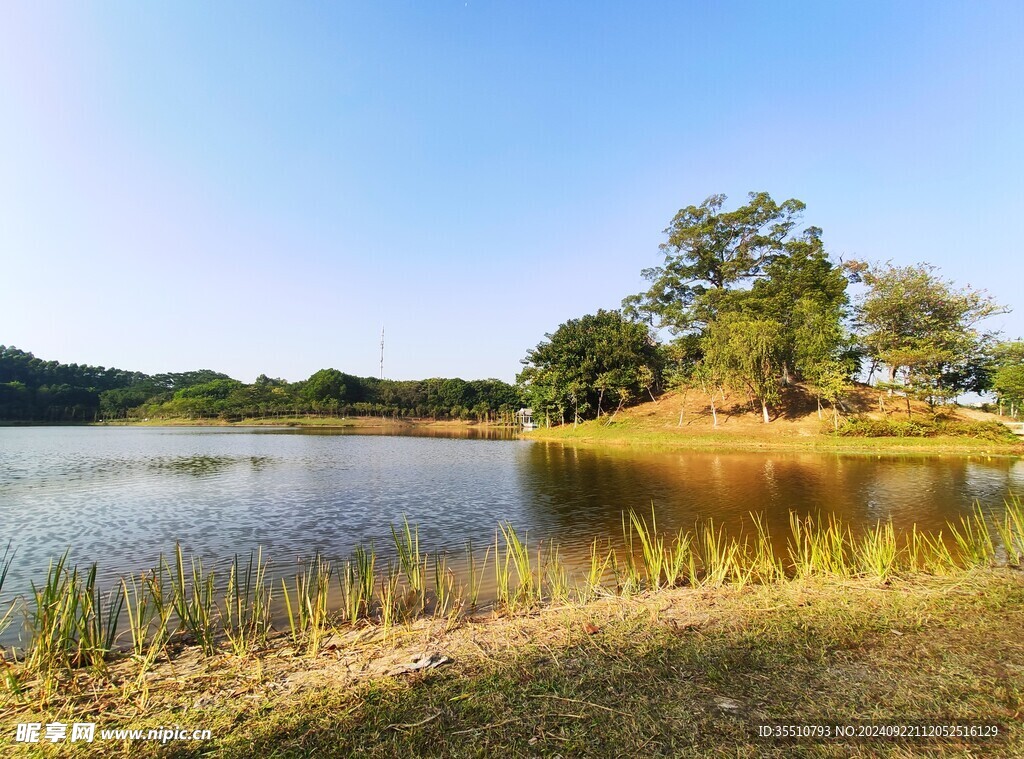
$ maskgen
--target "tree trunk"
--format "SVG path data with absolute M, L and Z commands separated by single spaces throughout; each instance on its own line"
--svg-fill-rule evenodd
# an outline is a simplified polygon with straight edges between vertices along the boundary
M 819 420 L 822 420 L 822 412 L 821 399 L 820 395 L 816 395 L 817 407 L 817 412 Z
M 717 428 L 718 424 L 717 419 L 717 414 L 714 402 L 714 397 L 712 394 L 711 398 L 710 405 L 713 418 L 713 427 Z
M 623 406 L 624 401 L 620 399 L 620 401 L 615 411 L 614 411 L 606 424 L 606 426 L 611 424 L 615 416 L 618 412 Z
M 770 422 L 769 413 L 766 404 L 762 399 L 761 404 L 763 421 L 766 425 Z

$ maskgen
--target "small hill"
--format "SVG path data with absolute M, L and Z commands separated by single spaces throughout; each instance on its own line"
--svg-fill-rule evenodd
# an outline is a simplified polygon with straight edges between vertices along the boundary
M 898 429 L 911 420 L 916 428 L 928 427 L 928 437 L 940 436 L 948 440 L 952 436 L 984 440 L 987 445 L 1006 444 L 1018 449 L 1023 447 L 1001 422 L 997 415 L 951 405 L 932 409 L 925 403 L 862 384 L 854 384 L 835 412 L 826 402 L 821 405 L 808 387 L 796 382 L 784 389 L 780 402 L 770 409 L 771 423 L 763 424 L 759 403 L 736 391 L 717 392 L 714 397 L 715 415 L 708 394 L 697 390 L 668 392 L 660 397 L 574 427 L 571 423 L 557 429 L 537 431 L 536 436 L 614 442 L 651 442 L 663 444 L 706 445 L 718 441 L 724 444 L 762 447 L 786 442 L 816 447 L 819 442 L 835 441 L 832 431 L 836 422 L 841 426 L 853 420 L 862 438 L 873 437 L 889 422 Z
M 823 424 L 833 420 L 833 410 L 825 401 L 820 404 L 812 391 L 801 383 L 794 383 L 783 389 L 781 401 L 770 409 L 770 423 L 765 426 L 757 400 L 729 390 L 715 394 L 714 401 L 719 427 L 723 429 L 760 429 L 777 425 L 779 429 L 800 430 L 816 433 L 820 432 Z M 1000 421 L 997 415 L 951 406 L 937 407 L 935 412 L 924 402 L 889 393 L 864 384 L 855 383 L 836 409 L 841 421 L 852 416 L 862 416 L 873 419 L 932 419 L 937 415 L 952 421 Z M 668 392 L 655 401 L 649 401 L 619 412 L 619 417 L 645 425 L 681 427 L 714 426 L 709 395 L 700 391 Z

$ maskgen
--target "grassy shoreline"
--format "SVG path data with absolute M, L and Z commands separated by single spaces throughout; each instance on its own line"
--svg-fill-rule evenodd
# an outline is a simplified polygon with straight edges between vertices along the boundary
M 896 532 L 886 523 L 857 537 L 838 521 L 792 517 L 788 550 L 780 557 L 760 528 L 751 540 L 725 535 L 709 521 L 690 532 L 664 535 L 637 513 L 624 519 L 625 552 L 594 550 L 589 573 L 570 587 L 556 549 L 536 552 L 506 524 L 495 541 L 491 568 L 499 577 L 497 602 L 479 609 L 441 601 L 454 587 L 443 567 L 420 552 L 416 530 L 406 524 L 394 534 L 400 565 L 375 570 L 373 552 L 359 549 L 336 572 L 347 599 L 339 611 L 326 606 L 330 567 L 318 559 L 280 589 L 289 596 L 289 627 L 275 632 L 268 615 L 270 590 L 259 580 L 261 561 L 236 563 L 225 587 L 178 551 L 155 575 L 122 585 L 134 644 L 126 654 L 115 654 L 114 602 L 89 585 L 94 572 L 56 565 L 36 592 L 32 640 L 21 662 L 3 658 L 0 718 L 12 746 L 15 724 L 91 721 L 101 729 L 210 729 L 214 743 L 176 742 L 168 746 L 124 739 L 107 744 L 110 752 L 137 755 L 347 755 L 356 751 L 368 755 L 788 755 L 787 747 L 757 736 L 756 727 L 776 719 L 797 723 L 963 719 L 1012 726 L 1000 740 L 905 744 L 896 755 L 963 753 L 1002 755 L 1024 751 L 1024 641 L 1018 635 L 1024 609 L 1024 504 L 1011 498 L 1002 518 L 977 513 L 950 527 L 948 536 Z M 799 743 L 809 755 L 874 755 L 891 743 Z M 28 747 L 79 756 L 96 747 L 66 744 Z
M 1024 443 L 1000 442 L 960 437 L 898 438 L 890 437 L 840 437 L 824 434 L 773 434 L 745 429 L 733 430 L 653 429 L 625 421 L 608 424 L 588 421 L 575 428 L 571 425 L 538 429 L 524 433 L 524 437 L 531 440 L 593 446 L 637 447 L 676 450 L 799 451 L 862 454 L 920 454 L 1024 456 Z
M 6 744 L 13 749 L 13 727 L 18 722 L 90 721 L 99 729 L 175 727 L 210 729 L 212 741 L 160 744 L 123 740 L 104 743 L 21 746 L 26 753 L 70 755 L 195 756 L 336 756 L 547 756 L 876 756 L 882 751 L 899 756 L 1009 756 L 1024 752 L 1024 646 L 1018 633 L 1024 605 L 1024 577 L 1016 570 L 979 569 L 950 576 L 908 578 L 889 582 L 817 577 L 770 585 L 706 589 L 678 588 L 542 609 L 531 614 L 449 622 L 421 620 L 390 639 L 371 626 L 342 631 L 315 657 L 303 656 L 280 641 L 242 658 L 225 652 L 208 658 L 191 651 L 149 673 L 135 695 L 126 699 L 117 682 L 135 677 L 126 662 L 105 681 L 83 673 L 50 703 L 8 700 L 1 705 Z M 758 737 L 757 726 L 773 721 L 804 723 L 906 722 L 912 719 L 946 722 L 955 719 L 995 722 L 1010 730 L 999 740 L 915 741 L 778 742 Z M 412 670 L 425 655 L 440 666 Z

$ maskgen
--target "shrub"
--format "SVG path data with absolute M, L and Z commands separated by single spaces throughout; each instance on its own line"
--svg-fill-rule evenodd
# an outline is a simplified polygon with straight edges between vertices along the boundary
M 846 421 L 834 434 L 846 437 L 964 437 L 995 442 L 1018 442 L 1018 437 L 1005 426 L 997 422 L 964 421 L 945 419 L 874 419 L 867 417 L 855 417 Z

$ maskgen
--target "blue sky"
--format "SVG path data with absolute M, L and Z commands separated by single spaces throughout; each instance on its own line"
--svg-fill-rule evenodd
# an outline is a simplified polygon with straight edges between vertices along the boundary
M 376 375 L 381 324 L 387 325 L 386 376 L 400 379 L 438 376 L 513 378 L 526 351 L 566 319 L 618 305 L 623 296 L 644 289 L 639 270 L 658 263 L 661 232 L 678 209 L 721 191 L 738 204 L 749 190 L 802 199 L 835 256 L 937 264 L 946 277 L 986 290 L 1016 311 L 990 322 L 1013 337 L 1024 335 L 1024 256 L 1019 231 L 1024 205 L 1024 2 L 615 2 L 459 2 L 261 3 L 0 3 L 0 341 L 49 358 L 156 372 L 210 367 L 247 381 L 262 372 L 296 381 L 327 365 L 360 375 Z

